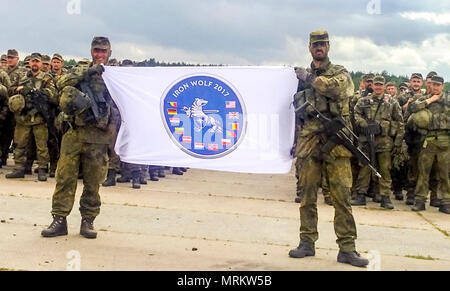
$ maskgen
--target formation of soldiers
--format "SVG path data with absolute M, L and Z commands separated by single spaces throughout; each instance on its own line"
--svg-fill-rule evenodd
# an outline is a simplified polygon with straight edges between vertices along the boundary
M 64 68 L 64 58 L 56 52 L 52 57 L 38 53 L 34 53 L 24 58 L 23 66 L 19 66 L 19 55 L 16 49 L 9 49 L 6 54 L 1 56 L 0 87 L 0 167 L 6 165 L 9 153 L 13 151 L 14 155 L 14 170 L 10 173 L 6 174 L 6 178 L 23 178 L 27 175 L 31 175 L 33 163 L 36 162 L 38 166 L 35 170 L 39 181 L 46 181 L 48 176 L 55 177 L 60 152 L 62 137 L 65 129 L 61 127 L 63 118 L 61 111 L 60 104 L 65 78 L 74 72 L 85 70 L 91 66 L 91 60 L 87 59 L 80 60 L 75 68 Z M 114 186 L 118 183 L 131 183 L 132 188 L 139 189 L 141 184 L 147 184 L 147 180 L 156 181 L 165 177 L 165 172 L 170 167 L 133 165 L 122 162 L 113 150 L 120 124 L 120 118 L 116 123 L 116 131 L 108 146 L 109 167 L 106 180 L 102 186 Z M 134 66 L 133 61 L 125 60 L 120 63 L 114 59 L 110 59 L 107 64 L 114 66 Z M 172 173 L 176 175 L 183 175 L 187 168 L 173 168 Z M 121 177 L 115 177 L 120 173 Z
M 351 206 L 367 205 L 367 197 L 385 209 L 394 209 L 391 197 L 410 205 L 413 211 L 425 211 L 429 193 L 429 206 L 439 208 L 440 212 L 450 214 L 450 196 L 449 173 L 450 162 L 449 145 L 450 123 L 450 92 L 444 92 L 444 79 L 434 71 L 427 73 L 425 81 L 421 73 L 412 73 L 409 82 L 402 82 L 397 89 L 395 82 L 387 82 L 383 76 L 370 73 L 362 76 L 358 90 L 349 100 L 349 114 L 352 127 L 358 138 L 357 146 L 363 150 L 382 177 L 377 178 L 368 165 L 363 165 L 355 158 L 351 158 L 353 179 Z M 325 202 L 332 206 L 326 174 L 323 174 L 321 184 Z M 302 197 L 302 183 L 298 181 L 296 202 L 300 202 Z

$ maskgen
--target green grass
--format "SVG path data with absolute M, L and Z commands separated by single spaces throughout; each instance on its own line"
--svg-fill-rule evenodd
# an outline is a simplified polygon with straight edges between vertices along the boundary
M 405 257 L 414 259 L 427 260 L 436 261 L 434 260 L 439 260 L 438 258 L 434 258 L 430 256 L 425 257 L 420 255 L 412 256 L 414 255 L 406 255 Z

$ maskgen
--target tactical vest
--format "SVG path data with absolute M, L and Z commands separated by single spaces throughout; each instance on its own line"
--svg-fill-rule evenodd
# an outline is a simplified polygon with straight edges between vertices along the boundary
M 447 132 L 447 135 L 450 128 L 450 98 L 448 93 L 443 93 L 443 95 L 439 100 L 428 105 L 427 108 L 432 114 L 431 121 L 429 126 L 429 130 L 432 135 L 434 130 L 436 132 L 440 132 L 444 133 Z M 430 94 L 427 98 L 431 97 Z
M 316 107 L 321 113 L 330 118 L 341 116 L 346 117 L 350 116 L 349 103 L 350 98 L 353 94 L 354 86 L 349 86 L 345 92 L 340 92 L 341 97 L 337 100 L 331 96 L 327 96 L 320 94 L 311 86 L 293 96 L 298 107 L 308 101 Z M 316 69 L 307 69 L 311 72 L 315 73 L 317 77 L 321 76 L 327 78 L 331 78 L 342 73 L 348 73 L 344 67 L 337 65 L 333 65 L 328 61 L 323 64 L 323 67 Z M 301 113 L 301 118 L 307 120 L 315 118 L 314 109 L 307 107 L 304 114 Z
M 362 98 L 360 102 L 359 107 L 363 114 L 363 117 L 368 121 L 374 121 L 381 126 L 381 136 L 386 136 L 395 137 L 399 129 L 399 125 L 396 121 L 392 120 L 392 117 L 395 109 L 396 101 L 389 94 L 384 94 L 383 98 L 379 99 L 374 99 L 372 95 Z

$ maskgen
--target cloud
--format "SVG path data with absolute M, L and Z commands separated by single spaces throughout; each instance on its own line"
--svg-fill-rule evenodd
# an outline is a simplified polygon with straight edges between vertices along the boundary
M 450 12 L 439 13 L 425 12 L 403 12 L 399 14 L 403 18 L 415 21 L 418 20 L 422 20 L 426 21 L 431 22 L 437 25 L 450 25 Z
M 133 0 L 121 1 L 99 0 L 94 1 L 82 0 L 80 15 L 69 15 L 66 11 L 68 0 L 54 1 L 50 4 L 48 0 L 0 0 L 0 4 L 15 12 L 2 15 L 4 23 L 15 23 L 0 35 L 0 48 L 3 52 L 12 47 L 22 51 L 57 52 L 65 56 L 89 57 L 89 45 L 94 35 L 105 35 L 110 38 L 113 48 L 113 56 L 118 59 L 128 58 L 138 60 L 154 58 L 161 61 L 186 62 L 207 64 L 214 63 L 241 65 L 303 65 L 311 62 L 307 46 L 309 32 L 318 29 L 327 29 L 333 40 L 331 55 L 334 61 L 341 61 L 353 70 L 374 70 L 382 67 L 388 71 L 409 74 L 411 70 L 427 70 L 430 66 L 444 72 L 448 71 L 448 54 L 443 49 L 448 43 L 448 22 L 445 17 L 450 9 L 450 0 L 413 1 L 405 0 L 388 1 L 381 0 L 381 14 L 370 15 L 367 11 L 368 0 L 335 1 L 315 0 L 217 0 L 213 1 L 195 0 L 155 0 L 149 1 Z M 28 21 L 17 21 L 17 15 Z M 425 56 L 425 48 L 431 56 Z M 425 17 L 423 13 L 433 14 Z
M 154 58 L 158 61 L 173 62 L 182 62 L 194 64 L 220 64 L 243 65 L 251 65 L 251 63 L 245 58 L 238 55 L 226 54 L 218 52 L 203 53 L 195 51 L 186 50 L 173 47 L 168 47 L 154 44 L 148 45 L 144 45 L 137 43 L 120 42 L 112 44 L 113 57 L 120 60 L 127 59 L 138 61 L 148 60 L 150 57 Z
M 342 65 L 351 71 L 374 72 L 381 72 L 385 70 L 392 74 L 407 76 L 414 72 L 419 72 L 426 74 L 433 69 L 443 76 L 446 80 L 450 80 L 450 55 L 447 50 L 450 45 L 450 34 L 440 34 L 423 41 L 417 44 L 412 42 L 404 41 L 397 45 L 377 45 L 370 37 L 361 38 L 349 36 L 345 37 L 341 36 L 331 36 L 330 42 L 331 46 L 329 56 L 333 63 Z M 285 44 L 283 49 L 278 51 L 273 51 L 268 61 L 261 62 L 264 65 L 276 65 L 309 66 L 311 61 L 311 57 L 307 47 L 308 43 L 304 39 L 288 36 L 285 40 Z

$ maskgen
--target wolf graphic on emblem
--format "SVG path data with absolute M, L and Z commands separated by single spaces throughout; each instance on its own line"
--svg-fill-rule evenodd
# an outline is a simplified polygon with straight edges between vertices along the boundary
M 221 122 L 213 117 L 206 114 L 207 113 L 216 113 L 220 110 L 203 110 L 203 108 L 209 101 L 199 98 L 195 98 L 195 99 L 191 107 L 184 106 L 181 110 L 185 111 L 188 117 L 193 118 L 194 124 L 194 131 L 200 132 L 204 127 L 209 126 L 213 126 L 209 130 L 209 132 L 216 133 L 222 133 L 222 127 Z

